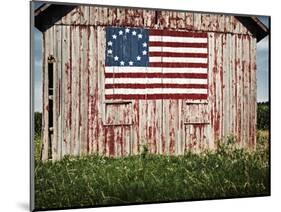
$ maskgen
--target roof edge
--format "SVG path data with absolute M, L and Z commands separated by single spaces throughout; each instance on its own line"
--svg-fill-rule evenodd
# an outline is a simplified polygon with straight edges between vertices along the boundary
M 42 33 L 43 32 L 49 28 L 62 17 L 79 5 L 80 4 L 70 4 L 50 3 L 45 3 L 36 9 L 34 13 L 35 17 L 35 27 L 39 29 Z M 237 16 L 233 15 L 257 38 L 257 43 L 269 34 L 269 29 L 255 16 L 245 16 L 239 15 Z M 92 5 L 95 6 L 100 6 L 98 5 Z M 113 6 L 108 6 L 111 7 Z
M 269 29 L 255 16 L 249 16 L 245 17 L 239 16 L 235 16 L 252 34 L 256 37 L 257 41 L 258 42 L 268 35 L 269 35 Z

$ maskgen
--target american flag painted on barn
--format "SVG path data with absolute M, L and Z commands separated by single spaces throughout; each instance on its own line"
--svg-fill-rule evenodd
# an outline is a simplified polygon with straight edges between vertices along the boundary
M 208 42 L 207 33 L 202 33 L 182 31 L 156 30 L 137 28 L 111 27 L 106 27 L 106 34 L 105 89 L 105 98 L 108 99 L 207 99 L 208 95 Z

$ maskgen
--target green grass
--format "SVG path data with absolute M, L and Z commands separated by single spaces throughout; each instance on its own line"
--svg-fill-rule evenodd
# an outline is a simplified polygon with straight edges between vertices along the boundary
M 77 158 L 73 157 L 66 157 L 61 161 L 53 163 L 51 162 L 41 163 L 36 155 L 35 184 L 35 205 L 37 209 L 92 206 L 97 205 L 135 203 L 200 199 L 265 195 L 269 195 L 268 137 L 258 136 L 257 149 L 254 153 L 239 149 L 235 149 L 231 144 L 224 145 L 219 148 L 217 152 L 206 152 L 199 154 L 195 154 L 189 153 L 183 156 L 167 156 L 143 154 L 139 156 L 134 156 L 116 159 L 97 156 L 89 156 Z M 41 142 L 38 139 L 36 143 Z

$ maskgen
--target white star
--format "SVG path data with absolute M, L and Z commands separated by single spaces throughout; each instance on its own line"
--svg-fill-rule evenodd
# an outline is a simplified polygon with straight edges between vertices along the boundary
M 126 28 L 125 31 L 127 33 L 129 33 L 130 29 L 128 28 Z
M 123 35 L 123 31 L 121 29 L 119 32 L 119 35 Z
M 112 54 L 112 49 L 109 49 L 108 52 L 108 54 Z
M 140 58 L 142 57 L 138 56 L 135 58 L 139 61 L 142 59 Z
M 133 30 L 132 35 L 136 35 L 137 34 L 135 30 L 134 32 Z
M 118 37 L 114 34 L 113 36 L 112 34 L 112 38 L 115 39 Z
M 133 65 L 133 61 L 129 61 L 129 65 Z
M 112 46 L 113 42 L 112 44 L 112 41 L 109 41 L 108 44 L 108 46 Z
M 143 51 L 142 52 L 143 55 L 147 55 L 147 51 L 145 50 Z
M 124 66 L 124 61 L 120 61 L 120 65 Z
M 114 59 L 116 61 L 118 61 L 119 57 L 117 56 L 115 56 Z
M 143 44 L 143 47 L 147 47 L 147 43 L 145 41 Z
M 142 38 L 142 34 L 138 34 L 138 38 Z

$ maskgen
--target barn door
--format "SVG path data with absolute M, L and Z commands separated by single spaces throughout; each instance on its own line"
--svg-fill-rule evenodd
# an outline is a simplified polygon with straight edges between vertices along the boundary
M 131 151 L 131 141 L 130 143 L 131 138 L 132 116 L 131 112 L 132 102 L 130 101 L 115 101 L 109 102 L 105 102 L 105 121 L 104 125 L 105 135 L 105 147 L 107 156 L 117 156 L 117 157 L 130 155 Z

